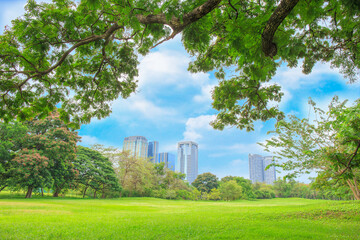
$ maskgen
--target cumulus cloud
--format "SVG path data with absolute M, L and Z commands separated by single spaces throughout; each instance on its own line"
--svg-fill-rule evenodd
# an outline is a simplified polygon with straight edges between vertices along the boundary
M 330 64 L 318 63 L 320 64 L 316 64 L 313 70 L 310 74 L 306 75 L 302 72 L 302 67 L 290 68 L 284 66 L 280 68 L 279 71 L 273 79 L 273 81 L 280 84 L 284 88 L 288 90 L 294 90 L 299 89 L 307 85 L 316 85 L 320 81 L 324 80 L 323 75 L 326 74 L 330 74 L 339 75 L 339 70 L 330 67 Z
M 118 119 L 122 118 L 126 120 L 129 116 L 134 119 L 142 119 L 149 120 L 155 123 L 163 123 L 169 120 L 174 120 L 178 119 L 178 114 L 176 110 L 168 107 L 164 107 L 157 105 L 151 101 L 147 99 L 142 95 L 136 94 L 125 100 L 123 99 L 119 99 L 113 103 L 113 112 L 112 116 Z
M 202 138 L 203 137 L 203 133 L 205 133 L 209 131 L 214 131 L 210 124 L 211 121 L 215 120 L 216 116 L 214 115 L 202 115 L 195 118 L 189 118 L 186 123 L 186 129 L 183 135 L 184 135 L 184 140 L 187 140 L 196 141 Z
M 209 81 L 209 74 L 205 73 L 197 73 L 195 74 L 188 72 L 187 68 L 190 61 L 188 55 L 182 52 L 170 50 L 166 50 L 159 52 L 154 52 L 150 53 L 141 60 L 139 67 L 139 87 L 141 90 L 147 88 L 155 89 L 161 86 L 171 85 L 177 88 L 182 88 L 188 86 L 201 86 Z
M 198 103 L 203 103 L 210 104 L 212 100 L 212 93 L 211 95 L 213 88 L 214 90 L 215 85 L 211 85 L 211 84 L 209 85 L 205 85 L 201 87 L 201 93 L 197 95 L 194 96 L 193 100 Z
M 80 136 L 81 138 L 81 140 L 80 145 L 85 146 L 90 146 L 96 144 L 98 144 L 100 142 L 98 138 L 97 138 L 93 136 L 84 135 Z

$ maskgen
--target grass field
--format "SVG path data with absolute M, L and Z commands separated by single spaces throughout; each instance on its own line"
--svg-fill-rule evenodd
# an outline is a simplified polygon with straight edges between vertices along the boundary
M 339 239 L 343 240 L 352 239 L 360 239 L 360 202 L 354 202 L 293 199 L 277 199 L 250 201 L 220 202 L 198 201 L 179 201 L 148 198 L 126 198 L 111 200 L 68 199 L 46 199 L 0 199 L 0 239 L 317 239 Z

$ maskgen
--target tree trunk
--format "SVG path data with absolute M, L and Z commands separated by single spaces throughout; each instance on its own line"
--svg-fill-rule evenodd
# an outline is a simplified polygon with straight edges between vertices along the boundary
M 96 191 L 94 189 L 94 195 L 93 197 L 95 200 L 96 196 Z
M 105 191 L 105 187 L 103 183 L 102 196 L 100 197 L 104 199 L 106 196 Z
M 83 198 L 85 198 L 86 192 L 88 188 L 88 186 L 86 186 L 83 193 Z
M 58 197 L 59 193 L 61 192 L 61 188 L 59 187 L 58 186 L 55 190 L 55 191 L 53 195 L 53 197 Z
M 42 198 L 44 196 L 44 192 L 42 187 L 41 190 Z
M 33 187 L 28 186 L 28 188 L 25 198 L 31 198 L 32 196 Z
M 353 182 L 350 180 L 346 180 L 348 184 L 354 195 L 354 197 L 356 200 L 360 200 L 360 192 L 358 184 L 356 179 L 354 176 L 353 181 Z
M 0 192 L 6 188 L 8 186 L 6 185 L 4 186 L 0 189 Z

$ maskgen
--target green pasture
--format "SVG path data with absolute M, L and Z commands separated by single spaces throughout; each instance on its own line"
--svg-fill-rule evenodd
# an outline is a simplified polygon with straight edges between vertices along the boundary
M 99 200 L 62 198 L 12 199 L 0 199 L 0 239 L 132 239 L 248 239 L 340 239 L 360 239 L 360 202 L 348 201 L 336 201 L 293 199 L 278 199 L 247 201 L 224 202 L 168 200 L 149 198 L 127 198 L 107 200 Z

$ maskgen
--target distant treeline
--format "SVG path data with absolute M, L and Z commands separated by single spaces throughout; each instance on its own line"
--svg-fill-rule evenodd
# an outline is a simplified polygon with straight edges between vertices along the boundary
M 286 180 L 280 179 L 272 185 L 258 183 L 252 184 L 250 180 L 239 177 L 227 176 L 220 180 L 212 173 L 201 173 L 191 185 L 185 181 L 185 175 L 165 168 L 163 163 L 153 164 L 147 159 L 137 158 L 128 152 L 111 147 L 105 147 L 101 145 L 95 145 L 90 148 L 79 146 L 80 137 L 59 118 L 59 114 L 55 111 L 51 115 L 44 118 L 40 117 L 24 123 L 16 122 L 0 123 L 0 191 L 5 189 L 9 191 L 24 193 L 26 198 L 32 197 L 33 192 L 40 195 L 51 193 L 55 197 L 75 194 L 80 197 L 106 198 L 129 197 L 152 197 L 168 199 L 215 200 L 259 199 L 281 197 L 299 197 L 303 198 L 344 200 L 353 199 L 353 195 L 347 186 L 340 181 L 331 186 L 299 183 L 292 180 Z

